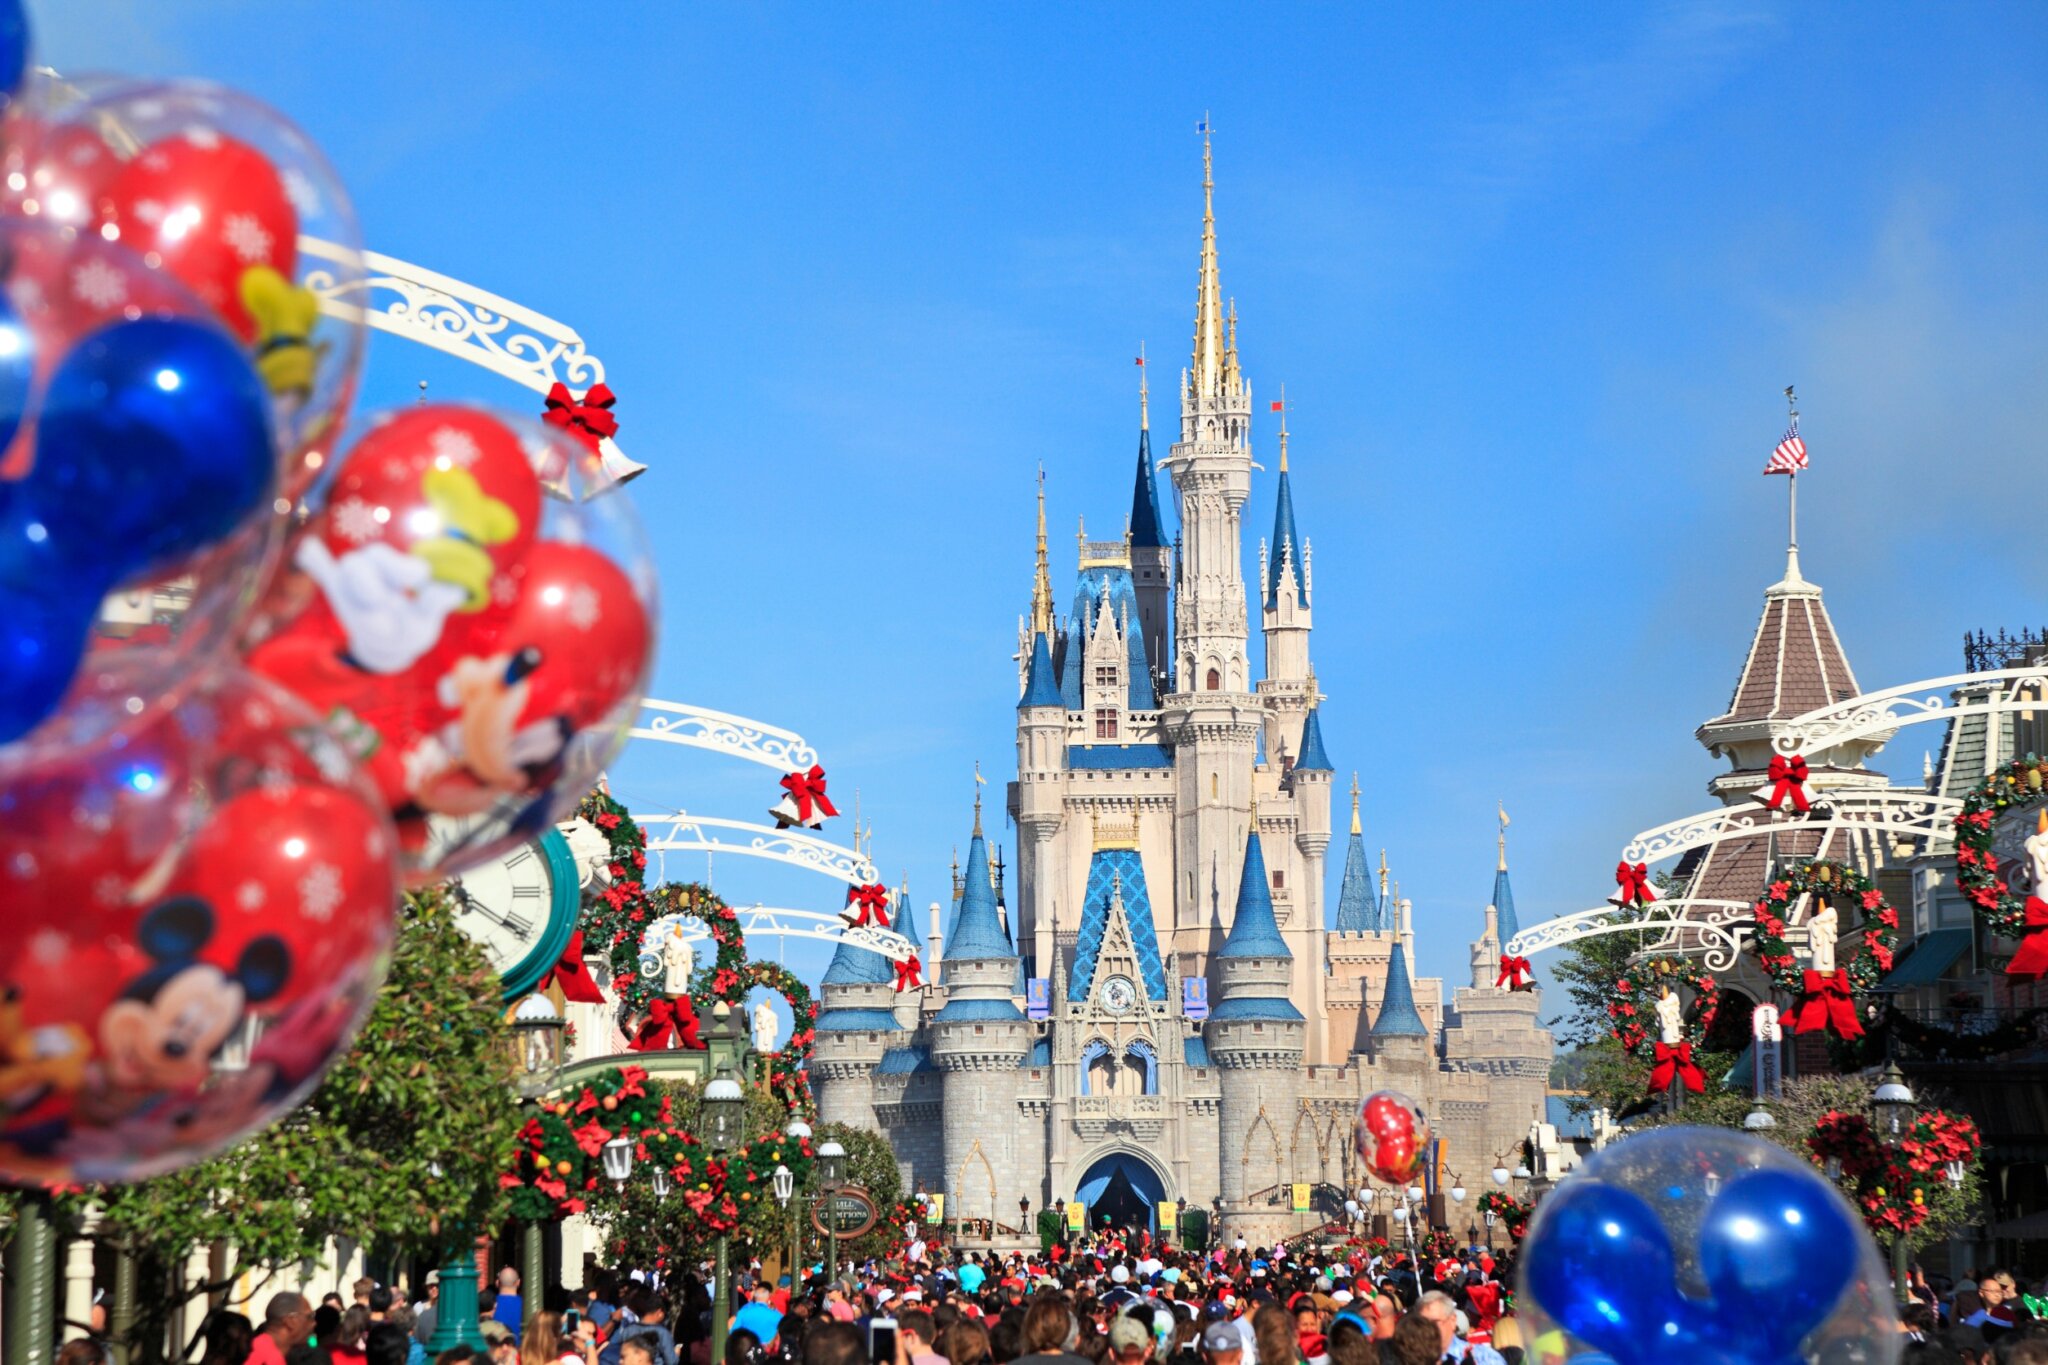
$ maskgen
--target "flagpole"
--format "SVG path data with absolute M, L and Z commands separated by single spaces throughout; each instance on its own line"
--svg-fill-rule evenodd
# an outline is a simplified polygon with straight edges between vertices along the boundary
M 1788 515 L 1789 549 L 1795 563 L 1798 549 L 1797 522 L 1797 499 L 1796 494 L 1798 470 L 1794 468 L 1788 471 Z M 1794 386 L 1787 385 L 1784 391 L 1787 398 L 1790 419 L 1795 429 L 1798 415 Z

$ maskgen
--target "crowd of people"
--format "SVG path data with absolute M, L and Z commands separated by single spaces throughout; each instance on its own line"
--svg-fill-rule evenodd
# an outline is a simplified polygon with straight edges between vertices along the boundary
M 547 1310 L 529 1314 L 516 1271 L 503 1270 L 475 1305 L 484 1346 L 427 1352 L 444 1305 L 431 1275 L 416 1303 L 366 1278 L 356 1283 L 350 1304 L 333 1293 L 317 1304 L 294 1292 L 272 1295 L 257 1325 L 238 1312 L 216 1311 L 207 1322 L 203 1365 L 1436 1365 L 1556 1365 L 1568 1358 L 1564 1337 L 1523 1321 L 1513 1308 L 1513 1254 L 1474 1246 L 1436 1257 L 1368 1250 L 1360 1245 L 1250 1247 L 1241 1242 L 1201 1255 L 1128 1230 L 1031 1254 L 949 1253 L 912 1235 L 894 1257 L 861 1263 L 832 1279 L 814 1265 L 794 1285 L 787 1274 L 771 1280 L 755 1262 L 733 1276 L 730 1328 L 722 1359 L 712 1359 L 712 1299 L 705 1277 L 689 1273 L 663 1283 L 644 1275 L 598 1275 L 588 1289 L 544 1295 Z M 1916 1273 L 1901 1324 L 1905 1365 L 2048 1365 L 2048 1287 L 2026 1294 L 2008 1271 L 1989 1270 L 1975 1280 L 1937 1289 Z M 87 1339 L 67 1345 L 57 1365 L 107 1365 L 104 1346 Z

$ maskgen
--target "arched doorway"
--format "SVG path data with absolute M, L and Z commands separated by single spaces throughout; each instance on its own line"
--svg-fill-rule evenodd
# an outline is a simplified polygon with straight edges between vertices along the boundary
M 1145 1161 L 1130 1153 L 1109 1153 L 1089 1166 L 1080 1181 L 1074 1198 L 1085 1206 L 1091 1229 L 1106 1226 L 1130 1226 L 1156 1230 L 1157 1204 L 1166 1197 L 1161 1176 Z

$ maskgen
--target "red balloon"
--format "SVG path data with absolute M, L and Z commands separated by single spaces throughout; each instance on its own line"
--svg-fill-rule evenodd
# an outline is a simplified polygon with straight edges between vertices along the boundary
M 382 804 L 313 716 L 278 690 L 237 672 L 208 678 L 166 715 L 120 741 L 70 755 L 0 782 L 0 899 L 9 923 L 0 940 L 0 1178 L 12 1182 L 123 1181 L 178 1169 L 253 1131 L 295 1105 L 343 1046 L 375 993 L 395 930 L 396 841 Z
M 109 179 L 99 197 L 97 220 L 103 234 L 111 231 L 124 246 L 162 263 L 214 309 L 245 342 L 255 340 L 259 326 L 242 299 L 243 276 L 254 267 L 269 267 L 289 281 L 296 268 L 298 217 L 281 177 L 267 158 L 246 143 L 208 128 L 195 128 L 146 147 Z
M 1354 1134 L 1354 1148 L 1369 1171 L 1380 1179 L 1393 1185 L 1407 1185 L 1420 1172 L 1428 1147 L 1432 1131 L 1419 1103 L 1399 1092 L 1383 1091 L 1374 1093 L 1362 1103 Z

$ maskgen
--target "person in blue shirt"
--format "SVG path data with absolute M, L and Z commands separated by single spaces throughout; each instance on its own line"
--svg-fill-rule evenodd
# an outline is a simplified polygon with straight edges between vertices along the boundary
M 751 1332 L 764 1347 L 772 1348 L 779 1335 L 783 1315 L 770 1304 L 770 1291 L 764 1286 L 756 1284 L 745 1303 L 732 1318 L 731 1328 Z
M 497 1296 L 491 1316 L 508 1329 L 516 1342 L 523 1325 L 523 1299 L 520 1293 L 520 1277 L 518 1271 L 507 1266 L 499 1272 L 497 1278 Z

